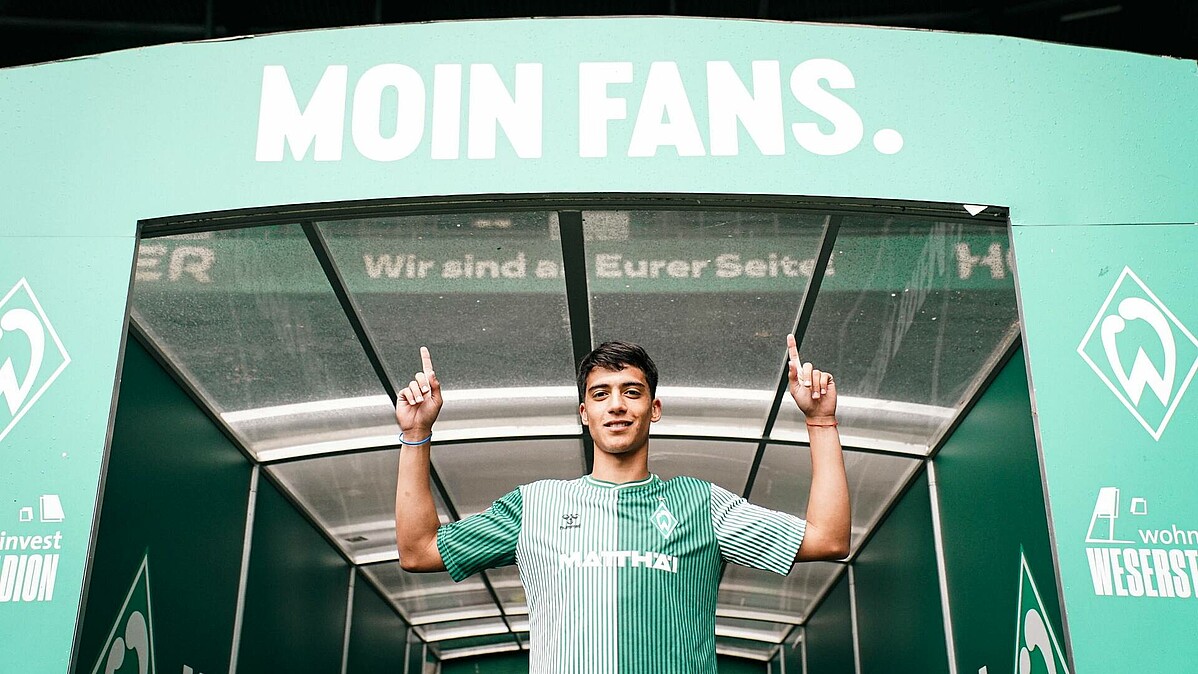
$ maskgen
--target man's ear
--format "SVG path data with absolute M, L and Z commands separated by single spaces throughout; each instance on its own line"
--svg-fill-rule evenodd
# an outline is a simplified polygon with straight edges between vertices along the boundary
M 662 404 L 660 400 L 655 398 L 652 404 L 650 421 L 653 422 L 659 421 L 662 415 Z
M 579 403 L 579 411 L 581 422 L 584 426 L 589 426 L 585 403 Z

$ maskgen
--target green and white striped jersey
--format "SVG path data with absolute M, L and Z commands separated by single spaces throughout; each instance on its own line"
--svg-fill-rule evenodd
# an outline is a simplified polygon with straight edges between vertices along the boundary
M 643 480 L 619 485 L 584 477 L 573 480 L 543 480 L 519 487 L 495 502 L 487 511 L 441 527 L 436 541 L 447 570 L 457 582 L 484 569 L 517 563 L 530 611 L 530 674 L 704 674 L 717 672 L 714 635 L 717 588 L 723 563 L 732 562 L 787 575 L 804 535 L 806 523 L 795 516 L 759 507 L 711 483 L 685 476 L 664 481 L 653 475 Z

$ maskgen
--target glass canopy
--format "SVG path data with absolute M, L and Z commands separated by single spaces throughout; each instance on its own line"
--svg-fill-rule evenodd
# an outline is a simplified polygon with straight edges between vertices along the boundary
M 797 334 L 804 358 L 835 374 L 853 511 L 852 556 L 858 550 L 1014 342 L 1019 330 L 1005 218 L 996 208 L 972 218 L 960 206 L 862 204 L 790 207 L 705 199 L 702 209 L 679 198 L 623 199 L 618 209 L 590 201 L 571 211 L 527 200 L 413 207 L 373 208 L 370 215 L 344 219 L 331 208 L 319 218 L 267 225 L 222 219 L 219 231 L 190 223 L 145 226 L 131 304 L 137 336 L 162 356 L 179 379 L 382 594 L 439 659 L 527 648 L 528 608 L 515 566 L 492 570 L 456 584 L 445 574 L 410 574 L 399 568 L 394 541 L 394 495 L 399 451 L 391 397 L 419 367 L 418 346 L 430 347 L 446 401 L 433 441 L 434 496 L 442 523 L 471 515 L 522 483 L 544 478 L 573 478 L 588 471 L 590 446 L 578 419 L 573 363 L 593 345 L 613 337 L 643 343 L 659 364 L 664 418 L 652 428 L 650 469 L 664 479 L 685 474 L 708 480 L 764 506 L 803 516 L 811 476 L 805 424 L 783 387 L 785 334 Z M 843 573 L 843 563 L 807 563 L 784 577 L 735 566 L 725 568 L 718 595 L 716 635 L 720 653 L 767 661 L 799 633 L 810 612 Z

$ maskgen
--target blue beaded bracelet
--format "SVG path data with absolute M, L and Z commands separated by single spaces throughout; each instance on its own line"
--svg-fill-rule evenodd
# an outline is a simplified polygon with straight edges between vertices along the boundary
M 404 445 L 409 446 L 419 446 L 423 445 L 427 443 L 431 440 L 432 434 L 422 440 L 415 442 L 411 442 L 404 439 L 402 431 L 399 435 L 399 442 Z

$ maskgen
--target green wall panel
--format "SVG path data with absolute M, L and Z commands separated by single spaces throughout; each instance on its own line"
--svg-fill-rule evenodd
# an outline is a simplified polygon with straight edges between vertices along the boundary
M 371 674 L 378 673 L 399 674 L 403 672 L 406 649 L 407 627 L 394 611 L 362 575 L 358 573 L 355 583 L 347 664 L 347 674 Z
M 145 558 L 148 571 L 148 634 L 156 671 L 178 673 L 187 665 L 197 672 L 225 672 L 229 667 L 251 471 L 249 463 L 136 341 L 129 340 L 126 353 L 83 625 L 76 671 L 90 673 L 112 646 L 110 632 L 122 637 L 128 625 L 128 613 L 120 610 Z M 139 664 L 131 650 L 122 673 Z
M 238 665 L 238 671 L 247 674 L 261 672 L 301 672 L 332 673 L 341 671 L 349 576 L 348 564 L 280 493 L 268 479 L 262 479 L 259 484 Z
M 848 576 L 846 571 L 806 624 L 808 674 L 851 674 L 855 671 L 851 617 L 851 605 Z
M 927 476 L 924 472 L 917 479 L 854 562 L 854 578 L 857 608 L 859 648 L 862 674 L 935 674 L 949 671 L 931 515 L 931 505 Z
M 975 672 L 986 666 L 990 672 L 1015 671 L 1018 650 L 1016 628 L 1026 611 L 1020 609 L 1021 550 L 1043 601 L 1043 613 L 1059 640 L 1063 639 L 1060 608 L 1048 532 L 1042 482 L 1033 426 L 1023 350 L 1019 350 L 997 377 L 934 460 L 938 489 L 955 649 L 960 672 Z
M 1198 208 L 1187 225 L 1013 228 L 1025 318 L 1025 336 L 1037 409 L 1039 438 L 1051 507 L 1054 540 L 1075 663 L 1080 671 L 1194 671 L 1198 655 L 1198 600 L 1198 501 L 1195 480 L 1198 471 L 1198 297 L 1194 259 L 1198 246 Z
M 467 658 L 445 661 L 442 665 L 442 674 L 527 674 L 529 670 L 529 659 L 527 653 L 523 652 L 519 653 L 511 652 L 473 658 Z

